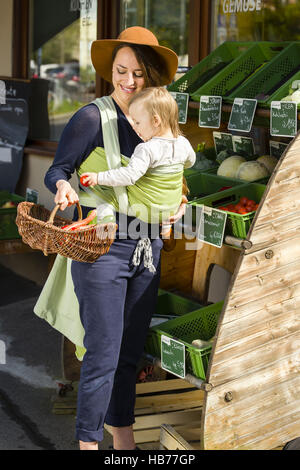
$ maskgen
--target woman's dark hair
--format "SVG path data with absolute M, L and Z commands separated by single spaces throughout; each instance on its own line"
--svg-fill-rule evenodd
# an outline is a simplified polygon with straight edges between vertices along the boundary
M 121 49 L 125 47 L 130 47 L 133 51 L 140 66 L 143 72 L 143 75 L 145 79 L 145 87 L 154 87 L 162 85 L 162 79 L 167 73 L 165 64 L 161 58 L 157 53 L 151 46 L 143 45 L 139 45 L 128 43 L 123 43 L 114 49 L 112 56 L 112 62 L 114 62 L 117 52 Z

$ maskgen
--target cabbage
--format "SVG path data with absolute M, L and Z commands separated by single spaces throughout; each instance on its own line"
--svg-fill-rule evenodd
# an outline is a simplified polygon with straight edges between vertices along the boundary
M 266 167 L 266 166 L 261 163 L 257 161 L 247 161 L 249 162 L 242 163 L 238 168 L 236 172 L 235 177 L 242 180 L 250 182 L 265 178 L 269 176 L 269 172 Z
M 270 175 L 272 173 L 278 162 L 277 158 L 276 158 L 273 156 L 268 155 L 264 155 L 257 158 L 256 162 L 257 161 L 261 163 L 268 169 Z
M 235 177 L 236 172 L 240 165 L 244 162 L 246 162 L 245 158 L 241 156 L 236 155 L 227 158 L 221 163 L 217 171 L 217 175 L 221 176 L 230 177 Z

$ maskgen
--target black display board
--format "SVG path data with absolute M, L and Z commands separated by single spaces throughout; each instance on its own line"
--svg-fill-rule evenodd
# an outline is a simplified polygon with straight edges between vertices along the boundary
M 29 119 L 28 104 L 30 97 L 30 81 L 26 81 L 0 78 L 0 87 L 1 91 L 0 102 L 0 190 L 6 190 L 12 193 L 14 192 L 21 172 L 23 159 L 23 149 L 27 138 L 29 127 Z
M 34 139 L 49 139 L 48 93 L 49 85 L 49 81 L 44 79 L 39 79 L 23 80 L 4 77 L 0 77 L 0 190 L 6 190 L 14 193 L 22 168 L 23 154 L 24 146 L 27 138 Z

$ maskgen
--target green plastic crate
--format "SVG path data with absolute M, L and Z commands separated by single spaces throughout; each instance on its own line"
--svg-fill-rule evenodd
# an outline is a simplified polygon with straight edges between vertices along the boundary
M 186 178 L 187 184 L 190 191 L 188 198 L 190 200 L 221 191 L 224 187 L 228 189 L 230 187 L 236 186 L 241 184 L 241 181 L 236 179 L 224 177 L 219 176 L 213 172 L 199 172 L 191 175 L 187 175 Z
M 221 70 L 231 63 L 254 43 L 251 42 L 224 42 L 213 51 L 190 70 L 176 81 L 167 87 L 169 91 L 190 93 L 190 95 L 196 91 L 204 84 L 213 77 Z
M 16 204 L 25 200 L 24 198 L 18 195 L 10 193 L 6 191 L 0 191 L 0 236 L 0 240 L 16 239 L 21 238 L 19 234 L 17 226 L 15 221 L 17 214 L 17 207 L 5 208 L 1 208 L 4 203 L 10 201 Z
M 222 96 L 224 99 L 228 96 L 232 96 L 233 92 L 246 80 L 252 75 L 258 73 L 258 69 L 263 70 L 270 61 L 286 48 L 289 43 L 284 43 L 280 42 L 276 43 L 272 42 L 256 42 L 242 54 L 229 64 L 214 77 L 209 80 L 190 96 L 195 101 L 200 101 L 200 97 L 203 95 L 211 95 Z M 242 94 L 240 97 L 244 97 Z
M 278 96 L 278 91 L 286 82 L 290 82 L 290 79 L 295 76 L 296 72 L 299 72 L 300 66 L 300 42 L 291 42 L 262 69 L 260 70 L 226 98 L 225 101 L 229 102 L 233 102 L 236 97 L 253 99 L 257 99 L 259 105 L 262 106 L 269 107 L 272 101 L 276 100 Z
M 186 361 L 186 372 L 191 374 L 201 379 L 205 379 L 211 350 L 211 346 L 201 349 L 197 348 L 191 344 L 194 339 L 208 340 L 215 335 L 219 317 L 223 306 L 223 302 L 220 302 L 201 308 L 195 311 L 153 327 L 149 329 L 148 335 L 145 347 L 145 351 L 155 357 L 161 358 L 161 336 L 164 335 L 174 339 L 178 340 L 185 345 Z
M 235 178 L 222 176 L 222 177 L 217 175 L 217 172 L 218 168 L 213 168 L 203 172 L 204 175 L 210 174 L 208 175 L 214 175 L 224 179 L 224 186 L 226 185 L 225 183 L 229 181 L 233 181 L 240 185 L 242 184 L 246 184 L 250 183 L 248 182 L 247 181 Z M 253 181 L 253 182 L 262 184 L 266 184 L 268 182 L 269 178 L 270 177 L 265 177 L 267 178 L 262 178 L 258 180 Z
M 284 98 L 289 95 L 289 91 L 291 86 L 294 81 L 299 80 L 300 80 L 300 71 L 293 75 L 291 79 L 287 81 L 280 87 L 279 87 L 277 91 L 272 94 L 272 98 L 267 101 L 267 105 L 271 105 L 272 100 L 273 101 L 281 101 L 283 97 Z M 297 107 L 300 108 L 300 103 L 298 103 Z
M 155 314 L 159 315 L 163 315 L 178 316 L 183 315 L 198 309 L 202 306 L 199 303 L 176 294 L 161 289 L 160 288 L 155 311 Z
M 257 203 L 259 203 L 262 197 L 266 187 L 265 185 L 257 183 L 250 183 L 248 184 L 244 184 L 206 197 L 200 198 L 198 200 L 189 202 L 190 206 L 204 205 L 210 207 L 216 207 L 216 208 L 230 204 L 236 204 L 243 195 L 253 200 Z M 249 229 L 255 214 L 255 210 L 246 214 L 238 214 L 227 211 L 227 220 L 225 229 L 225 233 L 229 234 L 242 239 L 246 238 Z M 193 222 L 195 223 L 196 215 L 194 214 Z

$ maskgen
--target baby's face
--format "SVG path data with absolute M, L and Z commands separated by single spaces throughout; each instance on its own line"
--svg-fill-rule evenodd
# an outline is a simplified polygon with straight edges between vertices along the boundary
M 157 131 L 157 127 L 156 127 L 152 118 L 149 113 L 141 103 L 135 102 L 129 106 L 129 113 L 133 121 L 133 127 L 135 131 L 145 142 L 149 140 L 156 135 Z

